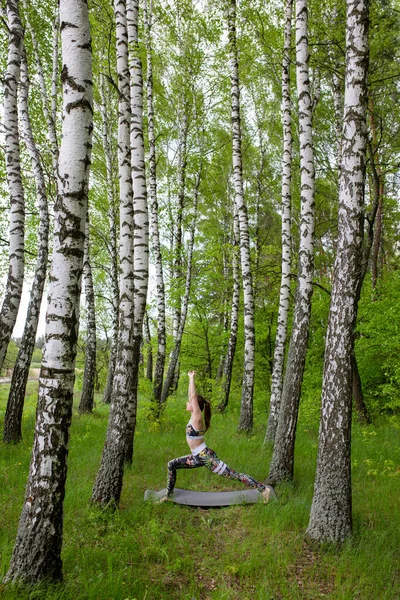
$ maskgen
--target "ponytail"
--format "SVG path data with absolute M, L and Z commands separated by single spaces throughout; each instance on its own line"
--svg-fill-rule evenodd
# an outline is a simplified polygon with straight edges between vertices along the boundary
M 204 411 L 204 419 L 206 431 L 209 429 L 211 421 L 211 406 L 209 401 L 207 400 L 202 396 L 198 394 L 197 393 L 197 398 L 199 406 L 201 411 Z

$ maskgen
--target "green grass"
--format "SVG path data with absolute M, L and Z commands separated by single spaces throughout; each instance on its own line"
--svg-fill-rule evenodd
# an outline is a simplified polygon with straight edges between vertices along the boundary
M 316 423 L 310 425 L 300 420 L 296 448 L 295 484 L 281 486 L 279 504 L 242 506 L 211 510 L 191 509 L 170 504 L 154 505 L 142 502 L 145 489 L 165 487 L 166 461 L 187 452 L 183 435 L 187 416 L 184 410 L 184 398 L 170 401 L 160 427 L 148 426 L 145 403 L 140 407 L 133 465 L 126 470 L 120 510 L 113 515 L 102 513 L 89 507 L 91 491 L 98 467 L 107 424 L 108 408 L 101 404 L 99 399 L 94 415 L 79 415 L 75 409 L 72 425 L 65 509 L 63 560 L 64 582 L 60 585 L 18 589 L 0 588 L 0 596 L 5 599 L 92 600 L 145 600 L 313 599 L 317 598 L 375 600 L 400 599 L 400 530 L 399 499 L 400 465 L 399 428 L 394 424 L 364 427 L 355 424 L 353 435 L 353 499 L 354 535 L 341 549 L 308 547 L 304 538 L 312 497 L 318 436 Z M 34 423 L 37 382 L 30 382 L 28 387 L 23 429 L 24 441 L 18 446 L 0 445 L 0 505 L 1 517 L 0 548 L 0 577 L 6 573 L 14 544 L 29 466 Z M 266 421 L 264 414 L 257 414 L 253 436 L 236 435 L 237 415 L 229 412 L 224 416 L 216 415 L 206 441 L 231 466 L 262 480 L 267 475 L 271 450 L 261 448 Z M 178 472 L 178 486 L 202 490 L 232 489 L 241 485 L 212 475 L 205 469 Z M 8 385 L 0 386 L 0 418 L 3 422 Z

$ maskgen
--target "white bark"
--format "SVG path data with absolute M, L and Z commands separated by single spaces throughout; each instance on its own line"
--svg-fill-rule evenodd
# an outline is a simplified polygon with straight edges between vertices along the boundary
M 118 504 L 122 488 L 126 439 L 128 405 L 131 400 L 132 392 L 133 347 L 134 325 L 133 317 L 134 279 L 133 252 L 133 201 L 130 138 L 131 130 L 130 85 L 128 57 L 128 41 L 125 0 L 115 0 L 114 5 L 116 24 L 116 38 L 119 99 L 118 122 L 118 150 L 120 209 L 120 285 L 118 349 L 111 406 L 105 444 L 103 448 L 101 463 L 92 494 L 92 502 L 105 506 Z
M 87 333 L 86 340 L 85 361 L 82 390 L 80 402 L 78 410 L 83 413 L 89 413 L 93 411 L 94 399 L 94 391 L 96 372 L 96 331 L 95 298 L 92 270 L 90 260 L 90 241 L 89 218 L 88 215 L 85 231 L 85 238 L 83 264 L 83 277 L 87 311 Z
M 357 311 L 357 287 L 361 267 L 366 150 L 367 135 L 366 118 L 368 51 L 368 4 L 366 0 L 347 0 L 346 57 L 346 66 L 342 153 L 340 184 L 338 242 L 335 264 L 325 353 L 321 416 L 316 480 L 307 534 L 313 540 L 342 543 L 352 532 L 351 491 L 351 363 L 354 329 Z
M 276 434 L 268 481 L 276 483 L 282 479 L 293 479 L 294 449 L 296 428 L 306 354 L 311 308 L 313 267 L 314 263 L 314 220 L 315 204 L 314 200 L 315 178 L 312 127 L 312 104 L 310 93 L 308 66 L 308 19 L 307 0 L 296 0 L 296 73 L 298 98 L 301 178 L 301 209 L 300 240 L 298 266 L 298 277 L 292 330 Z
M 110 356 L 108 366 L 108 372 L 106 386 L 103 395 L 102 401 L 107 404 L 111 403 L 112 387 L 113 385 L 117 354 L 118 338 L 118 315 L 119 298 L 117 236 L 116 209 L 114 182 L 114 174 L 110 128 L 105 90 L 105 81 L 103 75 L 100 78 L 100 91 L 101 101 L 100 108 L 102 124 L 102 141 L 106 167 L 106 181 L 108 208 L 107 212 L 109 217 L 110 230 L 109 247 L 111 266 L 111 279 L 112 329 L 110 345 Z
M 165 378 L 162 392 L 160 406 L 165 405 L 169 392 L 173 383 L 179 358 L 182 340 L 185 326 L 189 303 L 192 275 L 192 263 L 195 234 L 197 219 L 197 214 L 199 190 L 202 172 L 202 164 L 201 162 L 196 179 L 194 191 L 194 197 L 192 221 L 188 245 L 185 290 L 182 302 L 179 327 L 176 333 L 176 337 L 174 341 L 174 346 L 170 356 L 170 360 L 167 373 Z
M 134 336 L 132 384 L 132 393 L 128 407 L 128 419 L 126 449 L 126 462 L 132 462 L 134 432 L 136 424 L 138 375 L 143 327 L 143 322 L 146 305 L 148 286 L 149 252 L 149 229 L 143 130 L 143 90 L 142 67 L 139 48 L 138 37 L 139 0 L 127 0 L 127 25 L 129 49 L 129 62 L 131 93 L 131 158 L 134 204 Z
M 157 304 L 158 317 L 157 328 L 157 336 L 158 342 L 156 363 L 154 376 L 153 393 L 154 403 L 159 404 L 161 396 L 163 381 L 166 356 L 166 324 L 165 291 L 161 248 L 158 223 L 158 209 L 156 163 L 154 117 L 153 84 L 152 46 L 151 41 L 152 13 L 152 0 L 150 0 L 149 7 L 147 7 L 147 0 L 143 1 L 146 32 L 147 72 L 147 107 L 148 129 L 149 153 L 149 189 L 152 241 L 154 255 L 156 274 Z
M 153 355 L 151 341 L 151 335 L 148 312 L 146 312 L 144 323 L 143 332 L 144 343 L 146 350 L 146 377 L 149 381 L 153 381 Z
M 173 336 L 175 342 L 179 328 L 181 317 L 181 289 L 183 276 L 182 267 L 182 240 L 183 236 L 182 227 L 183 214 L 185 206 L 186 192 L 187 143 L 188 131 L 189 126 L 187 112 L 188 108 L 184 99 L 181 109 L 181 114 L 178 147 L 179 158 L 178 171 L 179 182 L 178 187 L 178 206 L 174 231 L 173 248 L 174 248 L 173 257 L 173 280 L 176 291 L 174 299 L 173 314 Z
M 291 253 L 292 240 L 291 235 L 291 188 L 292 166 L 292 147 L 290 79 L 290 60 L 292 13 L 293 0 L 285 0 L 285 16 L 284 47 L 282 65 L 282 114 L 283 136 L 282 179 L 281 195 L 282 201 L 282 251 L 280 295 L 278 317 L 278 323 L 275 344 L 273 368 L 271 385 L 270 408 L 266 433 L 265 442 L 274 442 L 278 417 L 281 401 L 288 320 L 290 297 Z
M 235 356 L 238 328 L 239 307 L 240 297 L 240 275 L 239 252 L 240 238 L 237 209 L 234 205 L 233 214 L 233 242 L 232 265 L 232 278 L 233 284 L 232 299 L 230 321 L 230 332 L 227 350 L 223 366 L 222 397 L 218 408 L 223 412 L 228 405 L 231 382 L 234 356 Z
M 19 110 L 25 142 L 30 155 L 37 193 L 37 205 L 39 214 L 38 251 L 34 278 L 32 284 L 30 299 L 23 335 L 15 364 L 13 370 L 12 378 L 4 423 L 4 441 L 16 443 L 21 439 L 22 435 L 21 425 L 26 386 L 28 378 L 30 365 L 34 348 L 42 298 L 47 269 L 49 221 L 45 180 L 39 153 L 35 143 L 29 115 L 28 104 L 29 81 L 26 59 L 24 55 L 21 62 L 21 87 L 19 105 Z
M 4 116 L 5 150 L 7 181 L 10 197 L 9 254 L 9 268 L 5 294 L 0 313 L 0 371 L 3 365 L 9 343 L 17 317 L 22 291 L 24 275 L 24 224 L 25 218 L 24 193 L 21 176 L 20 155 L 20 146 L 18 124 L 18 106 L 17 93 L 20 76 L 20 69 L 23 39 L 23 31 L 19 15 L 18 0 L 8 0 L 6 6 L 6 13 L 8 29 L 8 51 L 7 68 L 3 78 L 4 98 Z
M 63 505 L 67 467 L 69 429 L 71 420 L 75 367 L 76 343 L 78 338 L 80 289 L 82 269 L 84 234 L 86 218 L 93 115 L 92 102 L 92 68 L 90 32 L 87 2 L 83 0 L 60 0 L 61 37 L 62 41 L 63 127 L 58 169 L 58 194 L 55 206 L 54 248 L 49 289 L 45 342 L 40 379 L 34 444 L 25 501 L 21 516 L 16 543 L 6 581 L 21 580 L 34 583 L 40 580 L 58 580 L 62 578 L 61 550 L 63 521 Z
M 253 424 L 253 396 L 255 361 L 254 297 L 251 267 L 249 233 L 247 211 L 247 207 L 244 196 L 242 170 L 240 97 L 236 35 L 236 0 L 229 0 L 228 13 L 228 28 L 230 55 L 231 97 L 231 113 L 235 202 L 238 214 L 240 234 L 240 249 L 244 304 L 244 333 L 245 337 L 243 382 L 240 419 L 238 429 L 247 432 L 251 431 Z

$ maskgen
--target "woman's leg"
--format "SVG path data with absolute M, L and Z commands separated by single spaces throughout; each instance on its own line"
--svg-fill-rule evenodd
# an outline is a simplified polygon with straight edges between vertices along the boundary
M 226 478 L 240 481 L 249 487 L 257 489 L 262 493 L 267 489 L 267 486 L 258 481 L 246 474 L 237 472 L 229 467 L 217 457 L 216 453 L 211 448 L 207 448 L 197 456 L 207 469 Z
M 198 468 L 204 465 L 196 459 L 198 458 L 191 454 L 176 458 L 168 462 L 168 475 L 166 492 L 166 496 L 170 497 L 172 493 L 175 486 L 176 480 L 176 473 L 177 469 L 185 469 Z

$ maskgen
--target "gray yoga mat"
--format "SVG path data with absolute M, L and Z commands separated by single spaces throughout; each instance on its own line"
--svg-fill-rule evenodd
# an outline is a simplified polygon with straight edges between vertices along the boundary
M 262 495 L 257 489 L 249 489 L 227 492 L 200 492 L 175 488 L 171 498 L 171 501 L 177 504 L 198 507 L 221 507 L 240 504 L 250 504 L 262 501 Z M 166 489 L 158 491 L 150 490 L 146 490 L 144 496 L 144 501 L 151 501 L 155 503 L 165 495 Z M 272 487 L 268 486 L 271 491 L 269 501 L 277 500 L 276 495 Z

